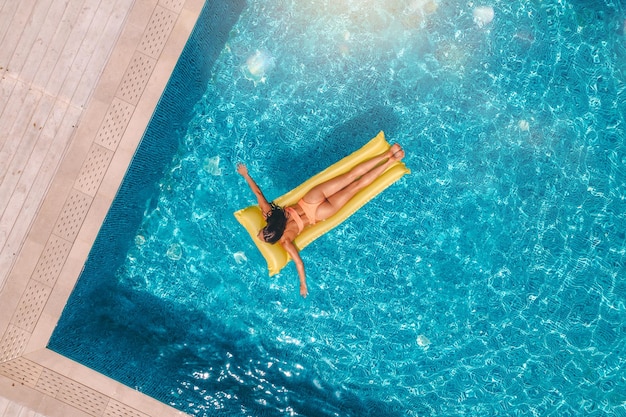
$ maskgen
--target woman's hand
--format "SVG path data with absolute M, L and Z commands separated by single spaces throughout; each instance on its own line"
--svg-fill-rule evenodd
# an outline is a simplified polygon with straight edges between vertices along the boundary
M 237 166 L 237 172 L 244 177 L 248 175 L 248 170 L 246 166 L 243 163 L 239 163 Z
M 237 163 L 237 172 L 242 175 L 249 187 L 256 197 L 260 208 L 265 217 L 271 210 L 271 206 L 264 196 L 261 190 L 256 183 L 251 177 L 248 172 L 247 167 L 242 163 Z
M 294 262 L 299 276 L 300 288 L 300 295 L 305 298 L 308 294 L 308 290 L 306 282 L 306 275 L 303 261 L 296 247 L 291 240 L 283 238 L 279 241 L 288 254 L 290 255 Z

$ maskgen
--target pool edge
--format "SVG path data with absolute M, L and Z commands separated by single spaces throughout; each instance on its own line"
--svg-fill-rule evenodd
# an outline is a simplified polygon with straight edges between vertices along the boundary
M 161 1 L 151 0 L 135 0 L 120 35 L 95 86 L 68 147 L 40 206 L 0 294 L 0 301 L 4 311 L 13 312 L 0 318 L 0 391 L 2 395 L 47 416 L 100 415 L 183 415 L 185 414 L 47 349 L 46 345 L 74 286 L 93 242 L 130 162 L 204 4 L 202 0 Z M 103 133 L 103 129 L 113 129 L 123 135 Z

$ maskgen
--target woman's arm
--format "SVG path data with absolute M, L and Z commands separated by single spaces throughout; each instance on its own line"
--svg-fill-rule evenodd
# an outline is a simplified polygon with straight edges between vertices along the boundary
M 255 195 L 257 199 L 260 209 L 265 217 L 271 210 L 271 206 L 264 196 L 262 192 L 256 183 L 249 174 L 246 166 L 240 163 L 237 167 L 237 172 L 244 177 L 248 185 Z
M 306 298 L 308 291 L 306 281 L 306 275 L 303 261 L 302 260 L 297 249 L 291 240 L 280 240 L 283 247 L 292 258 L 296 266 L 300 281 L 300 295 Z

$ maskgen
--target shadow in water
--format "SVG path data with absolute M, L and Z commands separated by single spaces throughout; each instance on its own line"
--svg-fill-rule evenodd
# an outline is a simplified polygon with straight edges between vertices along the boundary
M 215 415 L 215 398 L 232 414 L 240 415 L 242 409 L 248 410 L 250 415 L 279 416 L 286 407 L 291 407 L 300 416 L 402 416 L 399 404 L 381 401 L 375 398 L 364 398 L 345 388 L 325 383 L 312 371 L 303 370 L 300 376 L 287 376 L 280 370 L 280 366 L 266 367 L 275 357 L 284 362 L 295 353 L 279 346 L 267 344 L 258 335 L 254 337 L 247 332 L 230 327 L 225 321 L 212 319 L 202 311 L 191 311 L 183 304 L 164 300 L 143 292 L 132 290 L 116 284 L 113 277 L 92 275 L 99 284 L 80 285 L 76 288 L 70 309 L 66 311 L 49 343 L 49 348 L 59 353 L 174 407 L 194 415 Z M 268 389 L 258 389 L 262 382 Z
M 279 187 L 288 190 L 293 188 L 324 169 L 360 148 L 381 131 L 385 132 L 387 139 L 392 143 L 397 130 L 398 118 L 391 107 L 385 106 L 376 106 L 362 113 L 350 120 L 334 128 L 328 136 L 317 142 L 308 145 L 303 141 L 302 146 L 296 150 L 284 148 L 276 151 L 276 157 L 268 161 L 267 172 L 279 174 L 274 183 Z

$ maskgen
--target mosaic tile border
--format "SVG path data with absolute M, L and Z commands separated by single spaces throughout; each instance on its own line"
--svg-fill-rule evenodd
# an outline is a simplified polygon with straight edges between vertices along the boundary
M 74 251 L 87 256 L 86 243 L 95 239 L 103 206 L 109 206 L 123 173 L 141 136 L 158 99 L 172 70 L 171 57 L 174 53 L 180 54 L 203 6 L 203 0 L 137 0 L 135 7 L 147 9 L 151 16 L 126 68 L 110 68 L 109 62 L 99 83 L 106 82 L 107 73 L 123 73 L 115 93 L 110 99 L 99 127 L 88 138 L 73 136 L 72 146 L 86 149 L 84 161 L 68 161 L 67 154 L 63 162 L 74 175 L 62 182 L 69 182 L 67 197 L 62 204 L 57 204 L 57 214 L 48 230 L 49 236 L 34 258 L 25 245 L 7 281 L 17 292 L 21 291 L 16 307 L 0 339 L 0 374 L 23 387 L 29 388 L 91 416 L 150 416 L 123 401 L 128 396 L 146 396 L 114 382 L 110 383 L 110 392 L 90 386 L 80 378 L 66 375 L 62 368 L 67 359 L 55 361 L 53 353 L 41 345 L 42 336 L 36 334 L 40 321 L 45 321 L 45 310 L 55 304 L 55 292 L 64 305 L 78 276 L 64 277 L 67 272 Z M 15 268 L 22 257 L 27 264 L 30 256 L 34 267 L 29 278 Z M 164 405 L 158 415 L 183 415 Z M 51 213 L 39 213 L 33 229 L 39 224 L 46 224 L 45 216 L 51 217 Z M 125 31 L 134 31 L 133 22 L 128 22 Z M 115 164 L 114 159 L 118 156 L 127 162 Z M 45 332 L 51 333 L 54 324 L 47 324 Z M 87 374 L 96 372 L 81 368 L 79 373 Z M 5 286 L 3 298 L 10 296 Z M 40 230 L 31 230 L 29 235 L 38 234 Z M 167 78 L 162 76 L 162 71 L 169 71 Z M 57 305 L 52 314 L 63 309 Z M 40 364 L 38 356 L 47 357 Z M 159 68 L 161 57 L 166 64 Z M 101 200 L 107 200 L 102 204 L 95 204 Z M 150 83 L 155 77 L 159 81 Z

